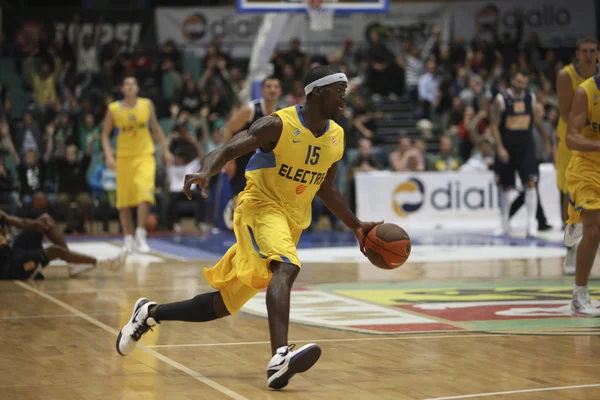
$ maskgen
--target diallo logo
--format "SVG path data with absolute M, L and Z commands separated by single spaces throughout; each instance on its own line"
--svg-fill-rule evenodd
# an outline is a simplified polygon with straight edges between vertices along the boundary
M 392 201 L 394 210 L 397 215 L 404 218 L 408 217 L 409 214 L 420 209 L 424 203 L 425 199 L 425 191 L 423 183 L 419 180 L 414 178 L 408 180 L 399 184 L 394 191 Z

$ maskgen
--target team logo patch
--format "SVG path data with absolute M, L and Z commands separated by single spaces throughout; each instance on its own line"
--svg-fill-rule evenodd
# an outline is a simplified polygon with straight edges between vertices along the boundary
M 338 142 L 336 138 L 334 136 L 332 139 L 332 144 L 335 146 L 337 146 Z
M 23 267 L 25 271 L 30 272 L 28 271 L 32 271 L 36 266 L 36 263 L 32 261 L 28 261 L 30 262 L 25 263 Z
M 296 193 L 297 195 L 301 194 L 305 191 L 306 187 L 307 186 L 303 184 L 296 186 Z
M 129 121 L 134 122 L 136 121 L 136 116 L 133 114 L 129 116 Z
M 300 135 L 301 131 L 297 128 L 295 128 L 293 132 L 294 136 L 296 136 L 296 137 Z

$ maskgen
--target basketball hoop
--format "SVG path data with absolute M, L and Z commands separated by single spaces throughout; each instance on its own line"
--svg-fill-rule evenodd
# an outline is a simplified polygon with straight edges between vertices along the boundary
M 309 26 L 312 31 L 325 31 L 333 29 L 334 21 L 334 15 L 335 11 L 333 7 L 323 7 L 323 0 L 306 0 L 307 11 L 309 18 Z

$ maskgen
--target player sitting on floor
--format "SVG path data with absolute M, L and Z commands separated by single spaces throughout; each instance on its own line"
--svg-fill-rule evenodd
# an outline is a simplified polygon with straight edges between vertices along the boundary
M 69 263 L 69 276 L 76 276 L 97 267 L 105 268 L 115 271 L 122 267 L 126 259 L 126 253 L 122 252 L 119 256 L 100 260 L 89 256 L 73 252 L 68 248 L 63 235 L 57 227 L 53 219 L 45 213 L 36 219 L 28 219 L 11 216 L 0 210 L 0 279 L 14 279 L 18 280 L 31 279 L 44 279 L 41 270 L 47 266 L 50 261 L 59 259 Z M 22 230 L 11 245 L 8 243 L 7 236 L 8 227 L 14 227 Z M 42 242 L 44 234 L 53 244 L 45 249 Z

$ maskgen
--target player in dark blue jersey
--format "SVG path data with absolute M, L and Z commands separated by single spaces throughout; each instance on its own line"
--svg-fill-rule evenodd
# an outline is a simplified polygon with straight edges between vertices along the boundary
M 62 233 L 57 227 L 54 221 L 49 215 L 45 214 L 35 219 L 28 219 L 11 216 L 0 210 L 0 279 L 20 280 L 31 279 L 43 279 L 42 270 L 53 260 L 59 259 L 69 263 L 69 275 L 74 276 L 97 267 L 107 268 L 114 271 L 120 269 L 125 261 L 126 253 L 122 252 L 119 256 L 101 260 L 69 250 Z M 8 242 L 8 227 L 14 227 L 23 231 L 15 239 L 13 243 Z M 45 235 L 53 245 L 44 248 L 42 241 Z
M 547 150 L 551 152 L 549 136 L 546 130 L 541 117 L 533 113 L 536 100 L 535 94 L 527 90 L 528 80 L 527 76 L 518 71 L 512 79 L 510 88 L 504 93 L 499 93 L 496 97 L 492 106 L 491 119 L 491 127 L 496 140 L 497 152 L 495 167 L 498 183 L 501 188 L 501 213 L 503 234 L 510 234 L 509 214 L 510 204 L 508 200 L 508 195 L 511 189 L 515 188 L 515 173 L 518 173 L 525 190 L 525 203 L 527 214 L 527 236 L 532 237 L 537 236 L 537 224 L 536 217 L 537 199 L 536 184 L 538 177 L 538 170 L 536 162 L 535 144 L 532 129 L 534 122 L 542 134 Z

